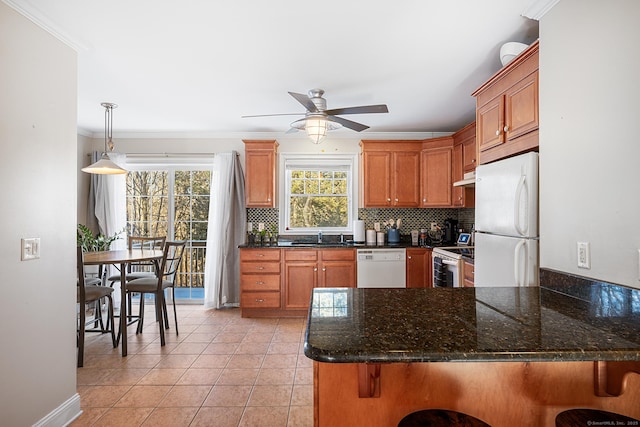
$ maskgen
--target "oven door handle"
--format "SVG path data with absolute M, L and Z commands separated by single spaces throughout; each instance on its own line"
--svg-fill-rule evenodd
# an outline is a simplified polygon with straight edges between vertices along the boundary
M 446 265 L 456 266 L 459 264 L 457 263 L 459 262 L 450 260 L 444 259 L 442 259 L 442 263 Z

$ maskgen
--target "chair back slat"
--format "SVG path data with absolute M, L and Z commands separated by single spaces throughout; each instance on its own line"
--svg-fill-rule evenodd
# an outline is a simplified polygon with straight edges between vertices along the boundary
M 128 238 L 128 246 L 129 250 L 136 249 L 163 250 L 166 240 L 166 236 L 160 237 L 134 236 L 129 235 Z M 128 264 L 127 270 L 129 273 L 146 272 L 155 272 L 155 263 L 148 261 L 143 261 L 141 262 L 133 262 Z
M 186 241 L 170 241 L 165 243 L 164 253 L 161 270 L 163 273 L 162 275 L 165 280 L 173 281 L 176 273 L 180 266 L 186 245 Z

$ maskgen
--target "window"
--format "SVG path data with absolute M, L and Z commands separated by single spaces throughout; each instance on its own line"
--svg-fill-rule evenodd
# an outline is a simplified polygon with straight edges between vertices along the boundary
M 355 156 L 351 155 L 324 157 L 316 157 L 288 155 L 282 154 L 281 159 L 281 168 L 284 172 L 284 178 L 281 186 L 280 229 L 281 234 L 297 234 L 314 233 L 318 231 L 342 233 L 352 231 L 352 224 L 357 212 L 356 198 L 354 194 L 353 178 L 356 174 Z
M 176 279 L 176 299 L 185 300 L 202 300 L 204 296 L 204 272 L 210 191 L 211 172 L 209 167 L 205 169 L 199 165 L 161 164 L 163 165 L 131 164 L 128 159 L 127 188 L 127 225 L 130 233 L 145 236 L 167 236 L 167 240 L 187 240 L 187 245 L 184 257 Z

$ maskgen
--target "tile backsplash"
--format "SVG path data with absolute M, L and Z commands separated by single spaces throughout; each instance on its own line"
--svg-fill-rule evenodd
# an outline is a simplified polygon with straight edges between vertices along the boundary
M 365 227 L 372 230 L 376 221 L 382 223 L 390 219 L 402 219 L 401 234 L 408 234 L 412 230 L 429 229 L 431 222 L 436 222 L 442 227 L 446 219 L 453 219 L 458 220 L 460 226 L 466 231 L 470 230 L 474 222 L 474 218 L 475 210 L 471 208 L 463 209 L 438 209 L 416 208 L 360 208 L 358 211 L 358 219 L 365 221 Z M 278 227 L 279 221 L 279 209 L 275 208 L 247 208 L 247 221 L 253 223 L 256 230 L 259 222 L 264 223 L 266 227 L 270 228 L 273 226 Z

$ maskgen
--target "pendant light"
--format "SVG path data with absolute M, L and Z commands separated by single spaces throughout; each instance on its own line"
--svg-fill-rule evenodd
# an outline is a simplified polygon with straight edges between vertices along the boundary
M 84 172 L 94 174 L 125 174 L 127 171 L 116 164 L 109 158 L 107 151 L 112 152 L 114 148 L 114 145 L 112 139 L 112 121 L 113 109 L 118 107 L 115 103 L 100 103 L 105 109 L 105 123 L 104 150 L 101 159 L 89 166 L 81 169 Z

